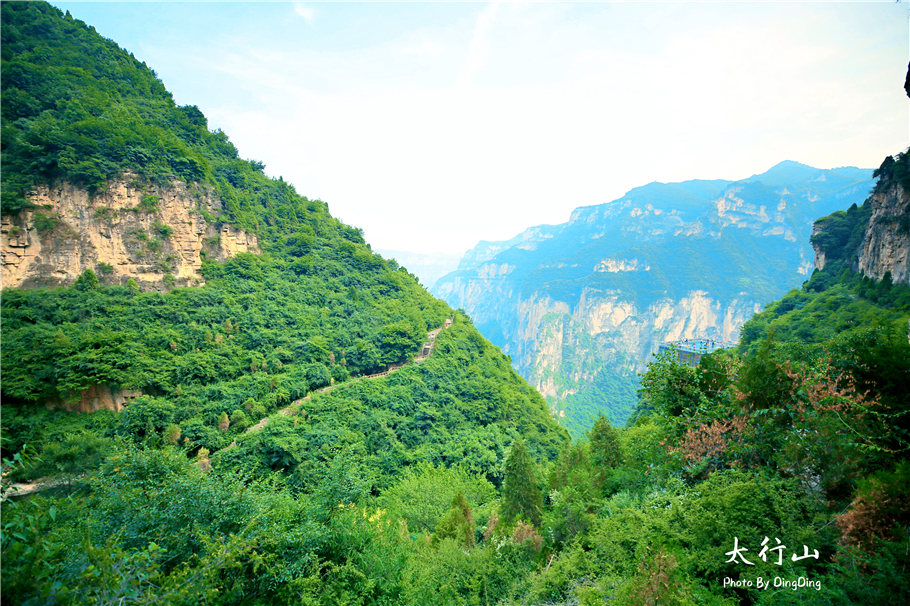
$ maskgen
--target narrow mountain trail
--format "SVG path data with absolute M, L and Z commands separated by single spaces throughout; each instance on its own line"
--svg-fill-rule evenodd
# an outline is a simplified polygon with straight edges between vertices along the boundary
M 274 413 L 283 416 L 291 416 L 297 414 L 299 406 L 304 402 L 311 399 L 312 395 L 327 392 L 339 387 L 346 386 L 361 380 L 378 378 L 387 376 L 411 364 L 419 364 L 429 358 L 434 348 L 437 335 L 450 324 L 446 325 L 428 332 L 426 341 L 421 348 L 420 353 L 410 362 L 391 367 L 380 373 L 353 378 L 349 381 L 332 385 L 316 390 L 297 400 L 288 406 Z M 2 496 L 4 500 L 8 497 L 23 496 L 70 482 L 74 478 L 65 478 L 49 480 L 40 478 L 30 482 L 9 484 L 9 488 Z M 268 416 L 249 428 L 243 433 L 249 433 L 262 430 L 268 423 L 270 417 Z M 227 446 L 211 454 L 212 456 L 236 446 L 236 439 Z
M 438 334 L 448 326 L 448 324 L 428 332 L 426 341 L 421 348 L 420 353 L 410 362 L 390 367 L 385 371 L 378 373 L 353 378 L 348 381 L 327 386 L 309 393 L 304 397 L 293 402 L 288 406 L 273 414 L 285 416 L 291 416 L 298 413 L 297 408 L 315 394 L 325 393 L 339 387 L 346 386 L 358 381 L 378 378 L 387 376 L 411 364 L 419 364 L 429 358 L 435 346 L 435 341 Z M 269 423 L 270 415 L 262 419 L 257 423 L 246 429 L 244 433 L 249 433 L 262 430 Z M 236 446 L 236 438 L 231 444 L 220 450 L 225 450 Z

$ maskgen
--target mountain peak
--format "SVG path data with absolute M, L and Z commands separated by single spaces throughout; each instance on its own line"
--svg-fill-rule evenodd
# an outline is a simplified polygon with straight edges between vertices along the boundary
M 760 181 L 769 186 L 778 185 L 783 185 L 800 181 L 805 181 L 809 179 L 814 175 L 822 170 L 791 160 L 785 160 L 775 165 L 763 173 L 753 175 L 743 181 Z

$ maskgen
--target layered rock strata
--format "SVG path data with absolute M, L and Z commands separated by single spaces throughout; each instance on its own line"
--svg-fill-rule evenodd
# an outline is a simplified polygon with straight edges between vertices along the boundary
M 212 191 L 201 186 L 175 181 L 163 186 L 140 182 L 137 175 L 127 173 L 96 194 L 69 183 L 38 187 L 29 199 L 36 207 L 13 217 L 3 217 L 0 229 L 0 249 L 2 253 L 2 287 L 70 286 L 86 269 L 92 269 L 104 284 L 124 284 L 132 277 L 143 290 L 199 285 L 204 282 L 200 272 L 204 255 L 220 261 L 241 252 L 259 252 L 256 236 L 219 221 L 222 210 L 221 202 Z

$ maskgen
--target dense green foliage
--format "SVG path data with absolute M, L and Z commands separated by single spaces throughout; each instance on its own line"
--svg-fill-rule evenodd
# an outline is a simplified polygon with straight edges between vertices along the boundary
M 242 469 L 257 476 L 280 470 L 290 475 L 289 483 L 309 490 L 312 473 L 338 448 L 350 448 L 373 476 L 376 487 L 385 489 L 404 468 L 419 462 L 461 469 L 499 485 L 506 448 L 520 435 L 529 441 L 537 458 L 553 458 L 565 437 L 550 419 L 541 397 L 514 373 L 505 357 L 498 353 L 462 318 L 439 335 L 434 356 L 419 365 L 402 368 L 387 377 L 353 382 L 300 403 L 299 413 L 292 416 L 274 415 L 264 430 L 237 436 L 236 447 L 221 451 L 213 463 L 227 468 Z
M 799 295 L 813 300 L 840 289 L 870 305 L 851 327 L 841 322 L 800 342 L 755 336 L 748 355 L 705 356 L 698 367 L 683 366 L 672 354 L 659 356 L 642 380 L 642 403 L 636 424 L 619 430 L 599 416 L 584 439 L 572 442 L 552 421 L 543 400 L 464 316 L 428 296 L 407 273 L 371 253 L 355 231 L 328 216 L 325 206 L 293 195 L 271 224 L 268 206 L 249 205 L 268 253 L 205 263 L 206 286 L 160 293 L 104 284 L 104 277 L 87 271 L 72 288 L 2 292 L 3 357 L 2 599 L 8 604 L 308 604 L 312 605 L 667 604 L 903 604 L 908 602 L 910 405 L 905 394 L 910 372 L 903 290 L 818 273 Z M 44 4 L 4 9 L 4 47 L 78 26 Z M 42 407 L 47 400 L 66 401 L 85 388 L 142 389 L 143 393 L 121 412 L 74 413 Z M 433 355 L 419 363 L 409 362 L 428 331 L 451 314 L 455 323 L 438 334 Z M 9 481 L 41 476 L 61 483 L 21 498 Z M 795 306 L 773 317 L 778 336 L 799 333 Z M 92 48 L 124 53 L 88 33 L 69 36 Z M 809 587 L 756 587 L 757 580 L 810 581 Z M 361 375 L 409 361 L 384 377 Z
M 34 183 L 63 178 L 95 190 L 127 168 L 137 169 L 148 178 L 164 179 L 174 175 L 189 182 L 210 178 L 213 168 L 203 151 L 208 147 L 224 160 L 237 153 L 221 135 L 207 132 L 205 118 L 196 107 L 177 107 L 155 73 L 112 42 L 97 35 L 94 29 L 46 4 L 12 2 L 3 4 L 2 68 L 4 73 L 2 106 L 3 130 L 3 214 L 16 211 L 27 204 L 25 196 Z M 220 148 L 205 143 L 220 141 Z
M 178 404 L 201 406 L 213 399 L 227 400 L 238 409 L 250 398 L 268 409 L 304 395 L 309 390 L 349 376 L 374 372 L 412 357 L 425 339 L 428 328 L 442 325 L 449 310 L 426 294 L 411 276 L 371 254 L 372 264 L 364 268 L 351 258 L 337 258 L 331 252 L 315 259 L 309 273 L 297 274 L 292 260 L 266 255 L 239 254 L 223 265 L 206 264 L 209 279 L 205 287 L 177 289 L 167 293 L 137 293 L 121 286 L 4 292 L 3 302 L 4 356 L 4 395 L 22 401 L 42 401 L 95 385 L 123 387 L 175 398 Z M 213 383 L 223 384 L 222 393 L 207 393 Z M 322 246 L 332 252 L 337 241 L 327 240 Z
M 910 149 L 896 155 L 887 157 L 878 169 L 873 173 L 873 177 L 878 178 L 879 180 L 876 187 L 876 191 L 880 191 L 894 183 L 898 183 L 903 187 L 905 191 L 910 191 Z

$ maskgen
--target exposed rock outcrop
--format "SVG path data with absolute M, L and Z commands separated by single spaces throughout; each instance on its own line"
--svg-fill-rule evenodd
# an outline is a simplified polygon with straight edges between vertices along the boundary
M 565 399 L 612 375 L 634 381 L 637 373 L 644 372 L 651 357 L 665 341 L 701 338 L 729 342 L 738 341 L 740 327 L 755 313 L 761 310 L 762 302 L 744 298 L 722 301 L 701 290 L 692 290 L 680 299 L 662 298 L 642 307 L 619 291 L 599 291 L 586 287 L 572 305 L 535 292 L 526 298 L 508 289 L 508 283 L 487 275 L 485 280 L 456 279 L 447 283 L 445 297 L 470 311 L 480 327 L 493 334 L 492 327 L 500 327 L 499 344 L 512 359 L 514 367 L 546 398 L 554 414 L 565 417 Z M 489 298 L 496 295 L 513 303 L 499 308 L 489 305 Z
M 814 268 L 820 271 L 824 269 L 826 264 L 826 251 L 813 243 L 814 257 Z M 812 236 L 819 234 L 823 228 L 821 224 L 817 223 L 813 225 Z
M 893 283 L 910 284 L 910 271 L 908 271 L 908 257 L 910 257 L 910 193 L 899 183 L 894 183 L 871 196 L 872 214 L 858 256 L 858 270 L 868 277 L 880 280 L 890 271 Z
M 143 395 L 141 391 L 133 390 L 116 389 L 108 386 L 93 386 L 79 392 L 68 394 L 64 397 L 55 399 L 45 403 L 48 408 L 60 408 L 65 410 L 86 413 L 102 410 L 120 411 L 130 402 Z
M 13 217 L 3 217 L 0 229 L 0 249 L 2 253 L 2 287 L 24 287 L 70 285 L 87 269 L 92 269 L 105 284 L 125 284 L 131 277 L 145 290 L 202 284 L 201 268 L 203 255 L 220 261 L 240 252 L 259 252 L 256 236 L 216 220 L 222 212 L 221 202 L 210 189 L 177 181 L 164 186 L 140 183 L 137 175 L 128 173 L 108 184 L 106 190 L 92 195 L 86 190 L 68 183 L 38 187 L 29 200 L 37 207 Z

